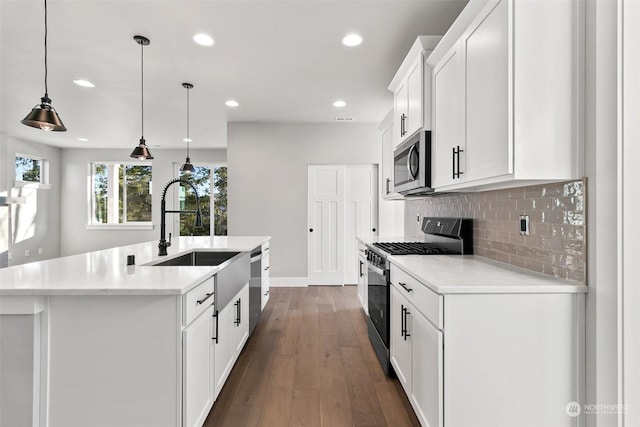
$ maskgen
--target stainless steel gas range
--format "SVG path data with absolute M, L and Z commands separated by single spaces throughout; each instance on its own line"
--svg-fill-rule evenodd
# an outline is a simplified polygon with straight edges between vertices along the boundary
M 390 268 L 389 256 L 416 255 L 460 255 L 472 253 L 472 221 L 468 219 L 424 217 L 422 225 L 424 236 L 423 241 L 409 241 L 377 242 L 368 244 L 365 252 L 367 260 L 368 292 L 368 335 L 386 375 L 393 375 L 389 357 L 389 346 Z

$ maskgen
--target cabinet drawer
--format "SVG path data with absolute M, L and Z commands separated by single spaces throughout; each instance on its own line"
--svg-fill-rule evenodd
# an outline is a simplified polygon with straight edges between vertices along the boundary
M 436 293 L 420 282 L 393 264 L 391 267 L 391 282 L 394 287 L 425 316 L 432 323 L 440 329 L 443 329 L 443 296 Z
M 183 304 L 183 319 L 184 325 L 188 325 L 193 320 L 201 313 L 214 303 L 214 294 L 215 276 L 212 276 L 193 289 L 186 293 L 182 298 Z

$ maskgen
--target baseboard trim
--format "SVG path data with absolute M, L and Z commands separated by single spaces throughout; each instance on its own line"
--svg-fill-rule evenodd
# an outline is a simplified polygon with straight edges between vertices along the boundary
M 309 281 L 308 277 L 269 277 L 269 287 L 308 287 Z

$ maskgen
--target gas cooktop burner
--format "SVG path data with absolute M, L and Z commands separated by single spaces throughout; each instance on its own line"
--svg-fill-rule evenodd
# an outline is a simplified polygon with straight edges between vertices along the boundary
M 428 243 L 416 242 L 390 242 L 386 243 L 373 243 L 374 246 L 391 255 L 426 255 L 449 254 L 458 254 L 460 253 L 452 250 L 434 246 Z

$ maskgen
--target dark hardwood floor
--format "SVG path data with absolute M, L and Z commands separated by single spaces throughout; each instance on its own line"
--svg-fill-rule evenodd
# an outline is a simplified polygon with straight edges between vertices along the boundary
M 222 426 L 394 426 L 420 426 L 397 380 L 387 378 L 382 371 L 368 338 L 365 319 L 358 300 L 355 286 L 340 287 L 272 288 L 270 300 L 264 310 L 261 319 L 229 377 L 205 423 L 205 427 Z

